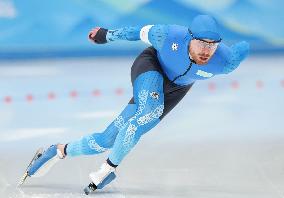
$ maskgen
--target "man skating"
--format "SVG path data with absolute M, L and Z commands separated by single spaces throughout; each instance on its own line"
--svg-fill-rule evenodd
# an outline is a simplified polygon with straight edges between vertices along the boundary
M 226 74 L 231 72 L 237 68 L 247 55 L 249 50 L 249 45 L 244 41 L 233 45 L 229 47 L 222 43 L 221 35 L 218 33 L 216 21 L 212 17 L 205 15 L 200 15 L 195 17 L 190 27 L 186 27 L 177 25 L 150 25 L 134 27 L 127 27 L 114 30 L 109 30 L 97 27 L 90 32 L 89 37 L 95 44 L 101 44 L 110 43 L 117 40 L 122 40 L 135 41 L 140 40 L 151 45 L 138 56 L 131 67 L 131 80 L 133 88 L 133 96 L 125 108 L 120 114 L 103 132 L 87 135 L 78 140 L 65 144 L 59 144 L 50 146 L 46 151 L 39 151 L 28 168 L 25 176 L 31 176 L 31 177 L 44 175 L 57 161 L 66 157 L 72 157 L 82 155 L 92 155 L 102 153 L 111 148 L 111 151 L 105 163 L 97 171 L 90 173 L 89 177 L 93 184 L 92 189 L 101 189 L 115 178 L 115 172 L 116 168 L 139 141 L 142 135 L 148 132 L 160 122 L 164 117 L 168 113 L 174 108 L 185 95 L 197 80 L 204 80 L 219 74 Z

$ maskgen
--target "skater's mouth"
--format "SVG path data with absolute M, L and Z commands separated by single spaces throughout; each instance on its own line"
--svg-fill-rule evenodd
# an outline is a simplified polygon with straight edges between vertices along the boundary
M 208 59 L 208 57 L 199 56 L 201 57 L 198 58 L 203 61 L 207 61 Z

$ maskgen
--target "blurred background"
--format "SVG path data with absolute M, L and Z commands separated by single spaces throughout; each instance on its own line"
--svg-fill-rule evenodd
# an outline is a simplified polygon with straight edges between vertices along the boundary
M 86 39 L 86 35 L 92 27 L 97 26 L 113 29 L 126 26 L 131 26 L 153 24 L 176 24 L 189 26 L 195 15 L 202 14 L 207 14 L 212 15 L 220 22 L 220 31 L 227 42 L 231 43 L 241 40 L 246 40 L 251 43 L 253 52 L 265 52 L 270 51 L 274 52 L 283 51 L 284 42 L 283 35 L 284 26 L 280 24 L 284 19 L 282 12 L 283 2 L 279 0 L 265 1 L 267 0 L 221 0 L 215 1 L 203 0 L 197 2 L 193 0 L 138 0 L 134 1 L 128 0 L 109 0 L 105 1 L 101 0 L 63 0 L 59 2 L 54 0 L 45 2 L 34 0 L 29 0 L 28 3 L 24 3 L 20 0 L 1 0 L 0 3 L 0 25 L 1 29 L 0 40 L 0 58 L 26 58 L 68 56 L 72 56 L 123 55 L 136 55 L 145 46 L 139 42 L 128 45 L 117 43 L 113 43 L 110 45 L 95 47 Z
M 208 14 L 214 16 L 218 21 L 224 42 L 229 45 L 242 40 L 248 41 L 251 46 L 250 56 L 234 72 L 227 75 L 220 75 L 206 81 L 198 81 L 177 107 L 155 128 L 144 136 L 140 142 L 118 168 L 118 178 L 103 190 L 96 193 L 95 197 L 186 197 L 279 198 L 284 197 L 284 55 L 284 16 L 283 12 L 284 2 L 280 0 L 198 0 L 78 0 L 42 1 L 0 0 L 0 197 L 24 198 L 29 197 L 39 198 L 58 197 L 83 197 L 82 190 L 89 182 L 88 173 L 95 170 L 107 159 L 108 152 L 98 156 L 84 156 L 73 159 L 69 158 L 58 164 L 47 176 L 38 179 L 30 178 L 22 188 L 15 187 L 37 148 L 46 147 L 52 144 L 69 142 L 87 134 L 103 131 L 107 126 L 120 112 L 132 96 L 130 69 L 135 58 L 147 45 L 141 42 L 118 41 L 104 45 L 95 45 L 89 42 L 87 38 L 90 29 L 97 26 L 112 29 L 128 26 L 155 24 L 176 24 L 190 26 L 192 19 L 199 14 Z

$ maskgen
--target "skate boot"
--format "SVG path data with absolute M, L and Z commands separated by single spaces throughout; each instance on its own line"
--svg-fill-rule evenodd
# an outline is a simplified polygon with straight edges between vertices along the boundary
M 27 171 L 29 176 L 36 177 L 40 177 L 46 174 L 56 162 L 60 161 L 59 160 L 64 158 L 63 154 L 57 149 L 57 145 L 53 145 L 48 148 L 48 149 L 44 151 L 40 157 L 35 160 L 34 161 L 31 165 Z
M 90 178 L 92 182 L 84 189 L 85 194 L 87 194 L 87 195 L 91 192 L 95 191 L 97 189 L 101 189 L 112 181 L 116 178 L 115 172 L 115 168 L 111 166 L 107 163 L 104 163 L 97 172 L 93 172 L 89 174 L 89 178 Z
M 38 149 L 38 150 L 30 163 L 27 168 L 19 184 L 20 185 L 22 185 L 28 176 L 31 177 L 40 177 L 46 174 L 57 161 L 64 158 L 63 154 L 57 149 L 57 145 L 51 145 L 47 150 L 43 151 L 43 149 Z

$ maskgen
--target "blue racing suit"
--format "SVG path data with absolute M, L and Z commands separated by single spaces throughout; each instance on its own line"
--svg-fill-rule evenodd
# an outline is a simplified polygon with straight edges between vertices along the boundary
M 131 77 L 133 88 L 133 97 L 119 116 L 102 132 L 89 135 L 83 137 L 79 140 L 69 143 L 66 150 L 67 156 L 73 156 L 95 154 L 101 153 L 111 148 L 108 161 L 111 165 L 116 166 L 120 164 L 122 160 L 138 142 L 141 136 L 157 125 L 164 116 L 181 100 L 191 87 L 196 80 L 205 80 L 219 74 L 226 74 L 231 72 L 237 68 L 242 60 L 248 55 L 249 45 L 244 41 L 233 45 L 229 47 L 221 42 L 218 46 L 215 53 L 206 65 L 199 66 L 189 58 L 189 45 L 192 39 L 191 28 L 195 33 L 199 28 L 205 34 L 205 38 L 209 38 L 215 30 L 215 25 L 209 17 L 202 17 L 190 28 L 178 25 L 151 25 L 132 27 L 126 27 L 114 30 L 107 30 L 106 39 L 108 43 L 118 40 L 136 41 L 140 40 L 152 46 L 142 52 L 134 62 L 131 71 Z

